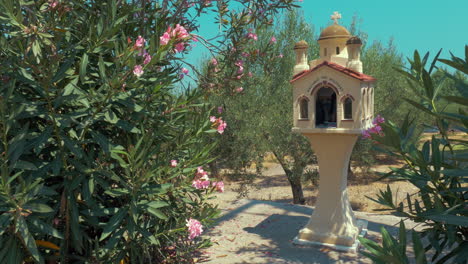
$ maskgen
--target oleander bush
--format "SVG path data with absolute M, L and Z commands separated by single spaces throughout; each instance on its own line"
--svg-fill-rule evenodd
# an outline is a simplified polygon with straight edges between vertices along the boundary
M 417 124 L 415 115 L 408 114 L 406 119 L 398 125 L 388 120 L 382 123 L 377 121 L 375 127 L 364 133 L 364 137 L 370 137 L 377 142 L 376 147 L 388 155 L 405 161 L 404 168 L 393 168 L 383 177 L 407 182 L 418 188 L 416 193 L 407 195 L 405 201 L 397 203 L 390 187 L 381 191 L 377 198 L 370 198 L 376 202 L 385 206 L 391 212 L 420 224 L 421 229 L 412 231 L 412 244 L 413 258 L 407 252 L 408 242 L 405 226 L 402 221 L 398 237 L 394 238 L 382 227 L 382 245 L 365 238 L 360 239 L 367 250 L 363 253 L 377 263 L 468 263 L 468 257 L 468 141 L 466 135 L 468 131 L 468 97 L 440 93 L 445 85 L 434 80 L 434 73 L 440 62 L 451 67 L 452 71 L 445 72 L 445 78 L 451 79 L 454 85 L 448 91 L 458 89 L 466 91 L 468 87 L 465 77 L 468 73 L 468 46 L 465 46 L 465 58 L 459 58 L 452 55 L 451 59 L 438 59 L 440 52 L 428 67 L 428 54 L 422 58 L 415 51 L 414 59 L 410 61 L 410 68 L 405 71 L 400 71 L 407 80 L 408 85 L 420 100 L 405 99 L 407 103 L 431 117 L 433 123 Z M 434 124 L 438 132 L 429 139 L 422 140 L 421 128 L 433 128 Z M 449 104 L 455 104 L 457 112 L 450 111 Z M 453 132 L 458 131 L 458 135 Z
M 214 192 L 223 190 L 222 182 L 215 182 L 202 167 L 214 160 L 213 150 L 226 125 L 207 102 L 202 89 L 184 89 L 183 76 L 190 74 L 185 61 L 192 44 L 202 42 L 224 61 L 236 59 L 222 48 L 217 49 L 200 35 L 190 34 L 198 28 L 200 14 L 214 14 L 220 23 L 221 43 L 237 46 L 250 24 L 268 24 L 278 9 L 291 7 L 293 1 L 241 1 L 243 9 L 229 12 L 227 1 L 202 1 L 48 0 L 0 0 L 0 158 L 1 162 L 0 197 L 0 263 L 194 263 L 197 251 L 210 245 L 209 239 L 200 237 L 204 227 L 212 222 L 219 212 L 208 200 Z

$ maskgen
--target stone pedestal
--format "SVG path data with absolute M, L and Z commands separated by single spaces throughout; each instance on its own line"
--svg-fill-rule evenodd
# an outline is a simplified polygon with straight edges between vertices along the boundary
M 318 160 L 320 178 L 318 199 L 313 213 L 308 223 L 299 233 L 295 240 L 295 244 L 304 244 L 332 246 L 335 245 L 337 249 L 346 250 L 355 246 L 356 239 L 362 228 L 358 225 L 350 204 L 347 191 L 347 185 L 348 165 L 350 161 L 350 156 L 359 134 L 355 133 L 326 133 L 322 133 L 304 134 L 310 141 Z

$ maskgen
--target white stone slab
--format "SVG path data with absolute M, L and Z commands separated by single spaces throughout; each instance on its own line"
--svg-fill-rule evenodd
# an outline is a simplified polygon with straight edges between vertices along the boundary
M 299 239 L 296 236 L 292 242 L 295 245 L 297 245 L 309 247 L 326 247 L 335 250 L 343 252 L 357 253 L 360 244 L 358 239 L 357 238 L 352 246 L 347 246 L 331 244 L 318 242 L 310 241 Z M 367 231 L 368 220 L 358 219 L 357 221 L 357 225 L 359 228 L 360 232 L 358 236 L 360 237 L 364 237 L 367 233 L 368 229 Z

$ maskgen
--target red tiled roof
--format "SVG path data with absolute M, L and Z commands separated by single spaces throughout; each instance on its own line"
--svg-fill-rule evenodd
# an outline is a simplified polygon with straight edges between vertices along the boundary
M 324 61 L 324 62 L 320 64 L 309 70 L 303 71 L 293 76 L 292 80 L 289 82 L 292 83 L 298 80 L 312 72 L 324 66 L 327 66 L 333 69 L 343 73 L 349 76 L 362 81 L 367 82 L 375 81 L 376 79 L 371 76 L 361 73 L 355 71 L 342 66 L 332 62 Z

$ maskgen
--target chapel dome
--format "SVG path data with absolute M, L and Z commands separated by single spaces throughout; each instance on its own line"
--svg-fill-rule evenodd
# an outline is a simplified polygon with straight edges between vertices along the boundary
M 340 38 L 344 38 L 348 39 L 352 36 L 351 35 L 348 30 L 344 27 L 340 25 L 336 24 L 332 24 L 334 25 L 329 26 L 322 31 L 320 35 L 319 40 L 329 39 Z
M 302 40 L 298 42 L 294 45 L 294 49 L 302 49 L 307 48 L 309 47 L 308 43 L 304 40 Z

